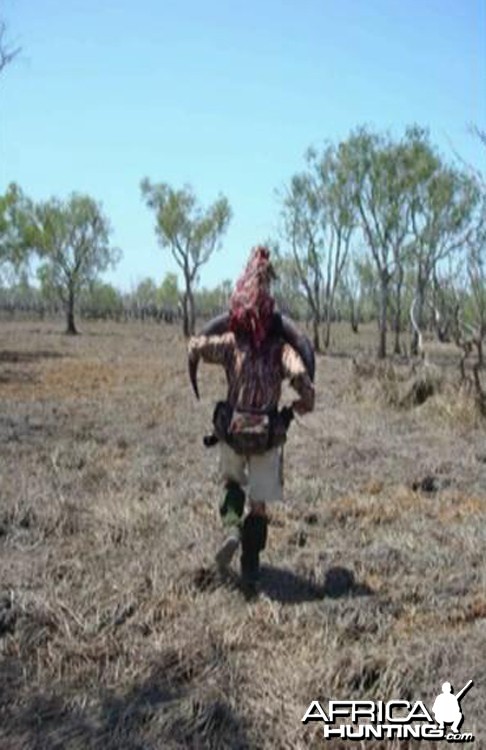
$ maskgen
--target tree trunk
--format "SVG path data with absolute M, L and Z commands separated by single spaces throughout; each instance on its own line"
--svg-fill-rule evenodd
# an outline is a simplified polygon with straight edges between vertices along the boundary
M 331 322 L 327 317 L 325 329 L 324 346 L 325 351 L 329 348 L 330 344 Z
M 188 308 L 188 299 L 186 291 L 182 298 L 182 313 L 183 333 L 184 337 L 189 338 L 191 334 L 190 335 L 190 330 Z
M 333 301 L 331 297 L 328 301 L 326 308 L 326 321 L 324 343 L 324 349 L 327 350 L 330 345 L 330 338 L 332 319 L 332 315 Z
M 191 336 L 195 334 L 196 322 L 196 314 L 194 297 L 191 288 L 189 288 L 188 293 L 188 317 L 189 331 Z
M 320 334 L 319 329 L 320 317 L 318 312 L 313 312 L 313 339 L 314 351 L 319 352 L 320 350 Z
M 399 324 L 397 320 L 395 320 L 394 325 L 394 354 L 399 355 L 401 354 L 400 333 L 400 328 Z
M 411 352 L 412 356 L 419 356 L 419 331 L 424 331 L 423 330 L 423 319 L 424 297 L 424 289 L 421 283 L 417 284 L 416 297 L 416 324 L 419 330 L 418 331 L 414 329 L 412 337 L 411 348 Z
M 354 298 L 350 296 L 350 322 L 351 328 L 353 333 L 357 334 L 359 331 L 359 322 L 357 313 L 356 308 L 356 304 Z
M 387 273 L 382 273 L 380 281 L 380 298 L 379 321 L 379 335 L 378 358 L 381 359 L 386 359 L 387 323 L 388 295 L 389 291 L 389 278 Z
M 185 337 L 188 338 L 195 334 L 195 327 L 196 321 L 194 297 L 192 292 L 191 281 L 186 275 L 185 282 L 185 289 L 182 301 L 183 303 L 183 332 Z
M 394 351 L 395 354 L 400 355 L 401 351 L 400 337 L 401 331 L 401 322 L 402 300 L 402 293 L 403 273 L 401 270 L 398 281 L 397 279 L 396 290 L 395 310 L 394 319 L 394 332 L 395 336 Z
M 74 290 L 71 288 L 69 291 L 66 309 L 66 315 L 67 323 L 66 334 L 70 335 L 74 335 L 78 334 L 75 324 L 74 315 L 74 304 L 75 300 L 74 295 Z

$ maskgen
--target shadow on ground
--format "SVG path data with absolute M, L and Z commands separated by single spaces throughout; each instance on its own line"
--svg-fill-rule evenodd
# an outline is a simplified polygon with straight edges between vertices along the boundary
M 3 661 L 0 666 L 3 677 L 0 683 L 0 714 L 4 717 L 0 729 L 0 746 L 25 750 L 120 750 L 149 750 L 191 747 L 203 750 L 220 750 L 231 747 L 235 750 L 248 750 L 251 746 L 245 727 L 245 722 L 221 696 L 199 689 L 190 670 L 174 653 L 163 653 L 146 680 L 134 686 L 124 694 L 106 690 L 86 702 L 88 709 L 69 700 L 68 692 L 36 692 L 26 695 L 20 662 L 13 660 Z
M 37 361 L 43 359 L 57 359 L 65 357 L 63 353 L 51 350 L 18 351 L 14 350 L 0 350 L 0 363 L 28 363 Z
M 38 382 L 39 380 L 35 375 L 29 372 L 22 371 L 18 371 L 12 368 L 8 368 L 0 372 L 0 384 L 9 384 L 13 383 L 22 384 L 30 384 Z
M 328 570 L 323 583 L 319 583 L 286 569 L 277 568 L 272 566 L 262 566 L 261 582 L 260 587 L 261 591 L 271 599 L 283 603 L 290 603 L 295 604 L 327 598 L 337 598 L 347 596 L 357 596 L 370 595 L 374 593 L 370 587 L 357 581 L 353 572 L 343 567 L 333 567 Z
M 357 581 L 353 572 L 345 567 L 332 567 L 326 573 L 323 583 L 319 583 L 311 578 L 300 575 L 289 570 L 262 564 L 259 591 L 270 599 L 285 604 L 296 604 L 330 598 L 334 599 L 342 597 L 370 596 L 374 593 L 373 589 L 367 585 Z M 193 576 L 193 583 L 200 591 L 207 591 L 216 589 L 223 583 L 235 589 L 240 588 L 240 578 L 232 571 L 223 581 L 214 568 L 203 568 L 197 570 Z
M 44 359 L 58 359 L 63 357 L 63 354 L 55 351 L 45 350 L 30 351 L 4 350 L 0 350 L 0 384 L 10 384 L 15 383 L 19 384 L 34 383 L 38 382 L 38 377 L 33 373 L 28 370 L 17 367 L 14 365 L 28 365 Z

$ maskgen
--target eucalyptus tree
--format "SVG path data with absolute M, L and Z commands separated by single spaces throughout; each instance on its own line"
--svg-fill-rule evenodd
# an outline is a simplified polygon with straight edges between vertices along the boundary
M 310 148 L 306 155 L 306 170 L 293 176 L 283 195 L 282 208 L 282 229 L 284 238 L 290 246 L 293 266 L 311 313 L 313 329 L 314 348 L 318 351 L 320 346 L 319 324 L 325 319 L 324 347 L 328 348 L 330 341 L 330 330 L 337 287 L 349 251 L 352 234 L 356 224 L 351 191 L 352 186 L 335 146 L 327 145 L 321 154 Z
M 466 261 L 466 268 L 468 280 L 469 302 L 466 312 L 470 320 L 470 329 L 477 351 L 479 368 L 484 367 L 484 344 L 486 337 L 486 194 L 482 194 L 481 207 L 478 213 L 477 220 L 474 232 L 469 240 Z
M 369 248 L 378 278 L 379 296 L 379 334 L 378 357 L 385 358 L 387 351 L 387 321 L 392 279 L 401 267 L 410 237 L 410 209 L 408 197 L 410 179 L 406 144 L 392 141 L 390 137 L 368 132 L 364 127 L 351 135 L 339 148 L 341 162 L 352 183 L 352 200 L 357 212 L 358 221 L 366 244 Z
M 158 289 L 156 283 L 152 277 L 145 277 L 137 284 L 132 294 L 133 299 L 135 304 L 142 308 L 152 306 L 156 306 L 158 303 Z
M 178 281 L 177 274 L 171 272 L 167 272 L 164 277 L 158 289 L 158 299 L 160 304 L 164 307 L 171 310 L 175 313 L 178 307 L 180 296 L 180 291 L 178 285 Z
M 121 293 L 111 284 L 96 279 L 82 290 L 79 301 L 80 312 L 82 316 L 98 319 L 105 319 L 120 320 L 123 312 L 123 301 Z
M 329 348 L 331 325 L 336 291 L 348 259 L 353 234 L 357 226 L 357 216 L 352 198 L 353 183 L 338 149 L 329 145 L 320 156 L 311 150 L 309 154 L 309 164 L 317 175 L 322 210 L 321 219 L 321 229 L 323 234 L 324 254 L 324 265 L 323 269 L 325 321 L 324 347 Z
M 280 309 L 285 314 L 296 319 L 301 319 L 305 317 L 306 306 L 306 297 L 301 284 L 299 272 L 294 257 L 290 254 L 282 254 L 280 249 L 274 253 L 275 260 L 273 264 L 276 274 L 276 278 L 273 284 L 273 290 L 275 298 Z
M 291 250 L 292 266 L 295 270 L 301 290 L 305 296 L 311 317 L 313 332 L 313 344 L 316 351 L 320 351 L 320 334 L 319 327 L 322 316 L 322 287 L 323 239 L 321 233 L 321 206 L 318 192 L 314 176 L 308 173 L 303 172 L 292 177 L 283 197 L 282 218 L 282 230 L 284 238 L 290 245 Z
M 37 273 L 46 293 L 56 297 L 61 301 L 65 311 L 67 324 L 66 333 L 77 334 L 75 322 L 75 307 L 81 291 L 87 287 L 97 279 L 100 273 L 115 265 L 120 256 L 120 251 L 109 244 L 110 226 L 99 204 L 89 196 L 73 193 L 65 201 L 55 198 L 34 205 L 30 213 L 30 220 L 26 232 L 26 240 L 29 247 L 39 255 L 41 263 Z
M 211 318 L 222 313 L 228 306 L 232 289 L 232 284 L 230 280 L 226 280 L 212 288 L 204 288 L 198 289 L 195 293 L 195 297 L 198 314 L 205 318 Z
M 422 329 L 427 292 L 441 263 L 456 253 L 465 254 L 474 236 L 481 193 L 479 183 L 475 177 L 446 164 L 431 144 L 425 131 L 416 128 L 409 130 L 409 154 L 412 178 L 410 182 L 410 197 L 412 240 L 408 249 L 415 276 L 414 292 L 417 326 Z M 412 343 L 412 352 L 417 354 L 418 336 L 416 331 Z
M 229 224 L 232 213 L 227 197 L 221 196 L 205 210 L 200 207 L 192 187 L 186 186 L 178 190 L 165 183 L 151 183 L 146 177 L 141 184 L 142 196 L 149 208 L 155 210 L 156 222 L 156 233 L 161 246 L 170 250 L 177 264 L 182 271 L 185 286 L 182 298 L 183 308 L 183 329 L 185 337 L 194 334 L 196 315 L 194 297 L 194 287 L 201 268 L 220 245 L 221 239 Z
M 346 263 L 338 285 L 338 292 L 341 300 L 345 307 L 353 333 L 359 333 L 359 324 L 363 321 L 366 303 L 374 292 L 375 285 L 373 283 L 374 274 L 372 268 L 369 274 L 369 284 L 367 280 L 366 270 L 363 264 L 363 259 L 355 252 L 349 256 Z
M 4 194 L 0 196 L 0 271 L 12 270 L 17 271 L 23 266 L 28 258 L 28 250 L 25 240 L 25 229 L 27 222 L 27 214 L 29 202 L 17 184 L 11 183 Z

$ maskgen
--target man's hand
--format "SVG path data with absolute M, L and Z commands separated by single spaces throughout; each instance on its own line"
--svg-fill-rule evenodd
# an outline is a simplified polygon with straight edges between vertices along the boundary
M 309 411 L 308 405 L 301 399 L 296 399 L 298 400 L 293 401 L 291 406 L 292 410 L 296 412 L 299 416 L 303 416 L 305 414 Z

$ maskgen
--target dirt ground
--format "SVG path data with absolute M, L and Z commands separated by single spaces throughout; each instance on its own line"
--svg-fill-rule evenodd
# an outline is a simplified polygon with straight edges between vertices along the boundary
M 201 438 L 208 431 L 213 403 L 224 391 L 224 376 L 216 367 L 200 367 L 201 402 L 195 401 L 188 383 L 184 340 L 176 326 L 82 322 L 80 337 L 63 336 L 61 322 L 0 322 L 0 750 L 98 750 L 157 750 L 177 748 L 351 748 L 352 742 L 324 741 L 321 723 L 302 724 L 301 719 L 311 701 L 346 700 L 422 700 L 429 708 L 447 679 L 457 691 L 471 678 L 475 684 L 462 701 L 463 730 L 475 734 L 474 748 L 485 748 L 486 620 L 486 431 L 466 395 L 453 389 L 458 354 L 438 348 L 435 356 L 451 383 L 420 406 L 399 409 L 386 398 L 391 379 L 356 371 L 350 356 L 371 350 L 371 332 L 354 337 L 338 328 L 332 355 L 318 357 L 316 412 L 294 423 L 285 450 L 285 503 L 273 509 L 259 600 L 246 602 L 234 581 L 222 582 L 213 574 L 212 557 L 220 539 L 217 449 L 204 449 Z M 423 747 L 430 743 L 371 741 L 354 747 Z

